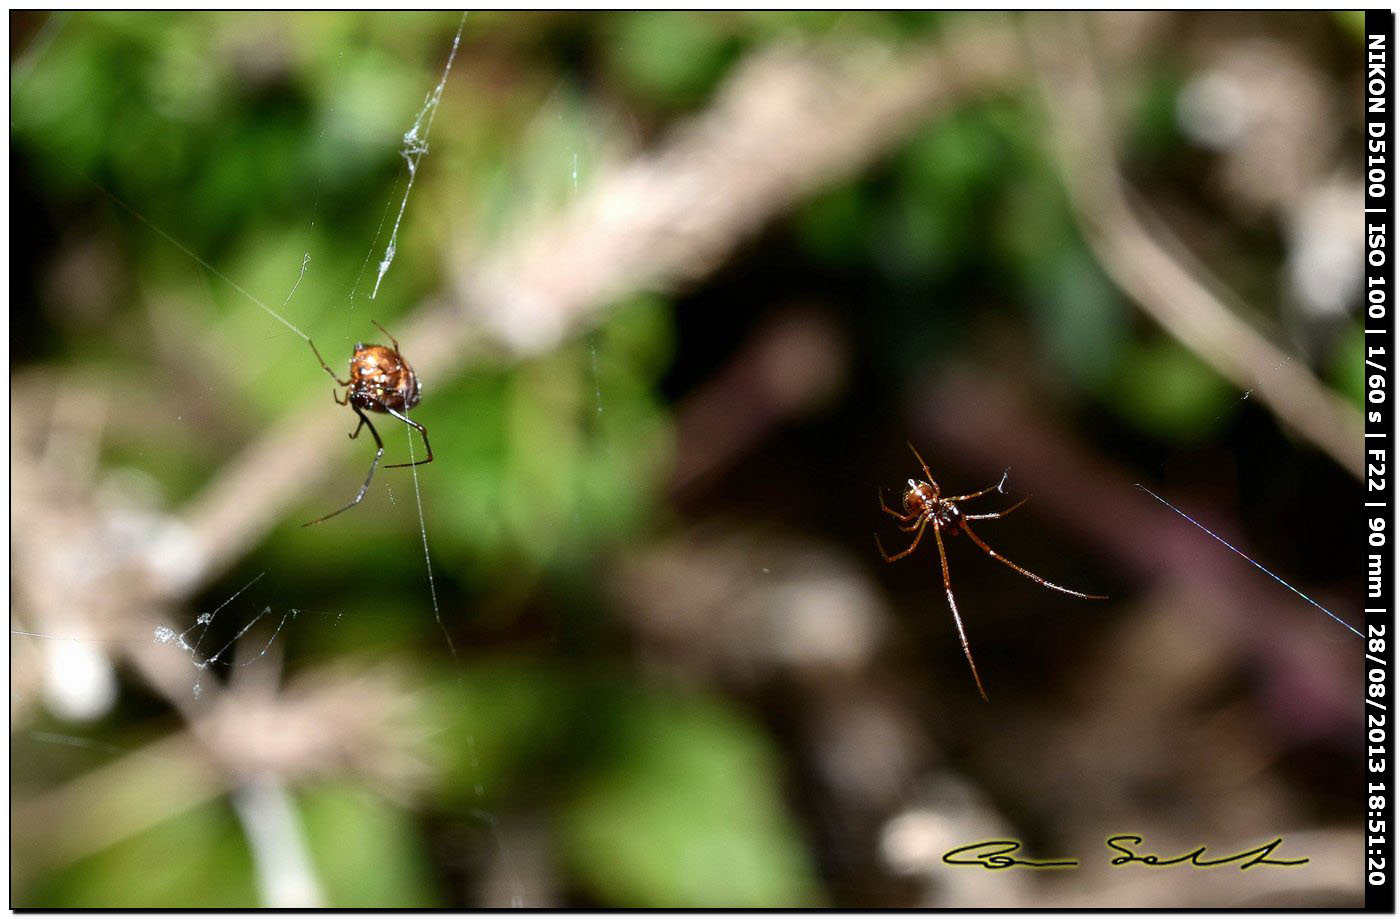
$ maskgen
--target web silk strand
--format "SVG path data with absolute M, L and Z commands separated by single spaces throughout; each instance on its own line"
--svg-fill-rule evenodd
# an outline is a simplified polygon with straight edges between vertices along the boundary
M 1145 492 L 1254 566 L 1274 580 L 1352 632 L 1358 637 L 1364 637 L 1360 631 L 1325 607 L 1299 590 L 1233 545 L 1163 498 L 1141 484 L 1134 485 Z
M 431 562 L 424 513 L 423 513 L 417 468 L 416 464 L 410 467 L 414 485 L 415 498 L 419 519 L 427 578 L 435 619 L 446 640 L 447 645 L 455 662 L 458 660 L 458 654 L 450 634 L 442 620 Z M 413 429 L 404 426 L 408 436 L 410 463 L 416 463 L 413 444 Z
M 406 162 L 408 173 L 407 185 L 384 255 L 379 264 L 377 278 L 369 299 L 375 299 L 383 279 L 392 263 L 396 253 L 398 232 L 416 176 L 419 162 L 428 151 L 428 136 L 458 49 L 467 16 L 465 11 L 461 19 L 440 81 L 425 102 L 413 125 L 403 138 L 404 145 L 399 152 Z

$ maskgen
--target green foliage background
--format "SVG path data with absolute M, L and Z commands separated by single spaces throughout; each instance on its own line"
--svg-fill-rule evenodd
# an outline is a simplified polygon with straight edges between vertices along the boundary
M 931 40 L 948 16 L 889 13 L 472 13 L 381 293 L 366 299 L 404 183 L 399 139 L 440 74 L 457 13 L 90 13 L 12 15 L 12 356 L 15 375 L 48 372 L 110 386 L 122 420 L 105 430 L 101 468 L 136 472 L 167 509 L 195 496 L 227 458 L 326 381 L 303 343 L 237 291 L 242 286 L 306 331 L 332 362 L 445 286 L 452 272 L 531 213 L 567 204 L 612 149 L 641 148 L 709 100 L 739 59 L 775 40 L 848 35 L 906 44 Z M 450 381 L 429 380 L 415 417 L 429 427 L 437 459 L 420 477 L 442 612 L 462 654 L 449 658 L 429 604 L 410 478 L 382 471 L 364 505 L 332 526 L 297 525 L 346 499 L 364 469 L 358 451 L 194 609 L 211 610 L 258 571 L 270 571 L 254 602 L 305 611 L 279 638 L 291 670 L 350 654 L 414 662 L 427 699 L 420 717 L 434 726 L 432 785 L 419 802 L 395 801 L 352 779 L 296 787 L 295 804 L 331 906 L 461 906 L 474 869 L 444 868 L 434 826 L 467 825 L 469 861 L 493 850 L 493 815 L 536 814 L 556 853 L 565 901 L 596 906 L 815 906 L 846 902 L 812 846 L 812 819 L 793 804 L 803 775 L 755 702 L 706 681 L 660 679 L 641 665 L 597 573 L 610 559 L 679 525 L 666 485 L 675 457 L 675 406 L 698 381 L 677 370 L 686 306 L 713 294 L 642 295 L 614 305 L 596 331 L 518 366 L 472 366 Z M 874 170 L 815 195 L 728 268 L 727 290 L 761 276 L 774 251 L 845 293 L 857 371 L 895 392 L 929 368 L 977 354 L 1008 325 L 1065 410 L 1148 452 L 1229 440 L 1240 394 L 1142 318 L 1100 270 L 1076 230 L 1048 157 L 1036 98 L 1027 90 L 974 102 L 921 128 Z M 227 907 L 256 905 L 251 859 L 228 802 L 210 802 L 68 866 L 38 865 L 11 905 L 31 907 Z M 1129 165 L 1152 182 L 1173 182 L 1169 165 L 1191 155 L 1171 109 L 1188 62 L 1168 58 L 1143 62 Z M 42 720 L 33 727 L 127 749 L 176 723 L 140 693 L 94 726 Z M 12 793 L 36 792 L 97 765 L 97 755 L 59 753 L 16 735 Z M 1354 323 L 1320 341 L 1314 361 L 1345 396 L 1359 403 L 1361 337 Z M 1250 248 L 1251 230 L 1227 226 L 1223 246 L 1252 273 L 1267 272 L 1278 253 Z M 1326 41 L 1344 48 L 1355 36 L 1344 16 L 1319 19 Z M 836 450 L 860 432 L 839 427 L 857 406 L 836 405 L 828 421 Z M 405 449 L 398 429 L 382 426 L 391 460 Z

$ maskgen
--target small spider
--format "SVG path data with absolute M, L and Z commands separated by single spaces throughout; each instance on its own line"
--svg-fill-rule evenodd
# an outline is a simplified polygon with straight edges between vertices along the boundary
M 882 510 L 901 521 L 900 530 L 915 534 L 910 547 L 894 555 L 887 555 L 876 534 L 877 547 L 886 562 L 894 562 L 911 554 L 917 547 L 927 526 L 931 524 L 941 561 L 943 582 L 963 650 L 980 694 L 985 702 L 987 696 L 977 671 L 952 590 L 946 553 L 943 542 L 944 533 L 951 537 L 963 531 L 982 551 L 1044 587 L 1084 599 L 1108 599 L 1101 595 L 1090 595 L 1057 585 L 1021 567 L 995 551 L 973 531 L 968 521 L 1001 518 L 1025 504 L 1029 497 L 998 513 L 963 514 L 956 503 L 979 497 L 1000 489 L 1000 485 L 988 487 L 973 493 L 957 496 L 943 497 L 926 463 L 910 442 L 910 447 L 927 477 L 926 482 L 909 479 L 903 497 L 904 514 L 887 506 L 881 489 L 880 502 Z
M 365 409 L 389 414 L 421 433 L 427 454 L 426 458 L 408 463 L 386 465 L 386 468 L 410 467 L 431 462 L 433 455 L 425 427 L 404 414 L 418 404 L 421 398 L 421 384 L 413 370 L 400 353 L 397 341 L 379 323 L 372 320 L 373 324 L 390 339 L 393 349 L 381 345 L 357 343 L 349 362 L 350 380 L 339 380 L 310 340 L 308 342 L 321 365 L 338 385 L 348 387 L 343 398 L 333 390 L 333 397 L 338 404 L 351 406 L 360 419 L 354 432 L 348 435 L 352 439 L 357 437 L 362 427 L 368 427 L 376 443 L 377 450 L 364 483 L 353 500 L 336 511 L 303 524 L 309 526 L 325 521 L 359 504 L 364 498 L 385 448 L 378 432 L 365 414 Z

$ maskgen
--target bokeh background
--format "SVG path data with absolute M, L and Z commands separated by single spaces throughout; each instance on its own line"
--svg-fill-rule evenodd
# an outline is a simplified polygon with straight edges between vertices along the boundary
M 11 14 L 11 905 L 16 907 L 463 906 L 1359 906 L 1362 898 L 1361 640 L 1135 486 L 1150 488 L 1354 625 L 1363 604 L 1360 530 L 1361 14 L 470 13 L 436 109 L 386 275 L 370 298 L 408 178 L 403 139 L 445 71 L 459 13 L 111 13 Z M 363 504 L 317 527 L 299 526 L 353 497 L 372 455 L 297 329 L 341 372 L 355 342 L 382 340 L 371 319 L 393 331 L 423 378 L 432 465 L 379 471 Z M 947 545 L 953 583 L 990 702 L 979 700 L 950 619 L 933 544 L 890 566 L 875 551 L 905 544 L 878 506 L 918 473 L 912 441 L 951 494 L 1007 480 L 985 510 L 1034 499 L 979 532 L 1006 555 L 1055 582 L 1111 598 L 1088 602 L 1043 590 L 956 538 Z M 1105 837 L 1138 833 L 1145 853 L 1236 852 L 1280 838 L 1299 868 L 1112 868 Z M 943 864 L 947 849 L 988 838 L 1021 839 L 1032 858 L 1079 858 L 1075 871 L 987 870 Z M 379 419 L 390 463 L 408 458 L 404 426 Z

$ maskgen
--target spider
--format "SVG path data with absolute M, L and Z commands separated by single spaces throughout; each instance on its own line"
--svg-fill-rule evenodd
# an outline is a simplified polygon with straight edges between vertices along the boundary
M 379 434 L 365 413 L 365 409 L 389 414 L 415 429 L 422 435 L 427 458 L 407 463 L 386 465 L 385 469 L 410 467 L 431 462 L 433 455 L 425 427 L 404 414 L 418 404 L 421 398 L 421 384 L 413 370 L 401 354 L 396 339 L 376 321 L 371 320 L 376 327 L 387 336 L 393 345 L 392 350 L 381 345 L 357 343 L 349 362 L 350 380 L 339 380 L 309 338 L 308 342 L 321 365 L 338 385 L 348 387 L 343 398 L 333 390 L 333 397 L 338 404 L 351 406 L 359 418 L 359 424 L 349 437 L 355 439 L 363 427 L 368 427 L 376 443 L 377 450 L 364 483 L 353 500 L 337 510 L 306 523 L 304 527 L 323 522 L 359 504 L 366 494 L 385 448 Z
M 985 553 L 1046 588 L 1084 599 L 1107 599 L 1107 596 L 1086 594 L 1057 585 L 1014 563 L 994 550 L 974 532 L 968 521 L 1000 518 L 1025 505 L 1029 497 L 1000 512 L 975 514 L 963 514 L 957 503 L 973 499 L 1000 489 L 1000 485 L 992 486 L 970 494 L 944 497 L 929 468 L 913 445 L 909 443 L 926 476 L 926 482 L 909 479 L 903 497 L 904 514 L 886 506 L 882 489 L 879 495 L 882 510 L 901 521 L 900 530 L 915 534 L 909 547 L 893 555 L 885 552 L 877 534 L 875 538 L 878 549 L 886 562 L 894 562 L 911 554 L 917 548 L 927 526 L 931 524 L 941 561 L 943 582 L 964 653 L 982 699 L 988 699 L 973 659 L 951 586 L 948 564 L 943 538 L 945 531 L 950 538 L 962 531 Z

